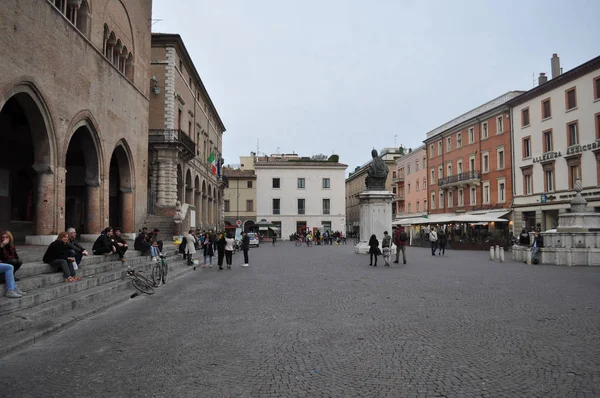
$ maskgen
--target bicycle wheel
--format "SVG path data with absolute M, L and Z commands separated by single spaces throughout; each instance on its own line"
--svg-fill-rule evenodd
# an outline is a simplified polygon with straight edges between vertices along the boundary
M 142 280 L 137 278 L 133 278 L 132 281 L 132 285 L 139 291 L 146 294 L 150 295 L 154 294 L 154 289 L 148 284 L 146 282 Z
M 168 273 L 168 265 L 166 261 L 167 260 L 163 260 L 162 267 L 162 283 L 165 284 L 167 283 Z
M 162 279 L 162 268 L 161 264 L 157 264 L 153 266 L 151 274 L 153 285 L 155 287 L 159 287 L 161 283 Z
M 154 283 L 153 280 L 150 279 L 143 276 L 139 273 L 136 272 L 135 277 L 148 285 L 148 286 L 153 287 L 154 287 Z

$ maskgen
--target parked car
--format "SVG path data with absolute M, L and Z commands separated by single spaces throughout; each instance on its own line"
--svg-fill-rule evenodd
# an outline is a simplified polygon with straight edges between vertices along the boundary
M 248 233 L 249 241 L 249 245 L 259 247 L 260 243 L 258 235 L 255 233 Z

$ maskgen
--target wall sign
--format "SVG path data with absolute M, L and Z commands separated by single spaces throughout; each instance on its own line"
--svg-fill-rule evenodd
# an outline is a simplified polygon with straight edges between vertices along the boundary
M 568 156 L 586 151 L 600 149 L 600 141 L 596 141 L 588 144 L 580 145 L 576 145 L 569 147 L 566 151 L 566 156 Z M 533 157 L 533 163 L 537 163 L 542 162 L 549 160 L 555 159 L 555 158 L 563 156 L 561 150 L 556 152 L 549 152 L 537 157 Z

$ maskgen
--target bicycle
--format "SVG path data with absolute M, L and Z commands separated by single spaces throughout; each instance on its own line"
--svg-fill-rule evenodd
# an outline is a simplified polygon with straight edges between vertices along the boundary
M 132 285 L 140 292 L 145 294 L 150 295 L 154 294 L 154 290 L 152 286 L 153 282 L 143 276 L 137 271 L 134 268 L 128 267 L 126 272 L 126 276 L 128 276 L 132 281 Z
M 359 237 L 355 237 L 353 242 L 355 246 L 360 242 L 360 238 Z
M 303 242 L 302 238 L 300 238 L 296 240 L 295 243 L 296 246 L 302 246 Z
M 160 261 L 156 264 L 154 266 L 152 270 L 152 278 L 154 287 L 158 287 L 162 284 L 166 284 L 167 280 L 168 270 L 168 266 L 166 258 L 166 255 L 161 253 L 160 256 Z

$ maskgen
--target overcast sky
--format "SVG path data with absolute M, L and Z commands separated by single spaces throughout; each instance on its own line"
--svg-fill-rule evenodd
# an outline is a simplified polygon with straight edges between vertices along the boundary
M 224 135 L 223 156 L 228 164 L 239 163 L 239 156 L 256 151 L 258 138 L 260 153 L 295 152 L 303 156 L 337 153 L 350 170 L 370 160 L 370 149 L 403 145 L 414 148 L 420 146 L 428 131 L 510 90 L 533 88 L 533 74 L 550 73 L 550 57 L 557 52 L 566 71 L 600 54 L 599 0 L 520 0 L 489 1 L 445 0 L 254 0 L 153 0 L 154 32 L 180 34 L 227 129 Z

